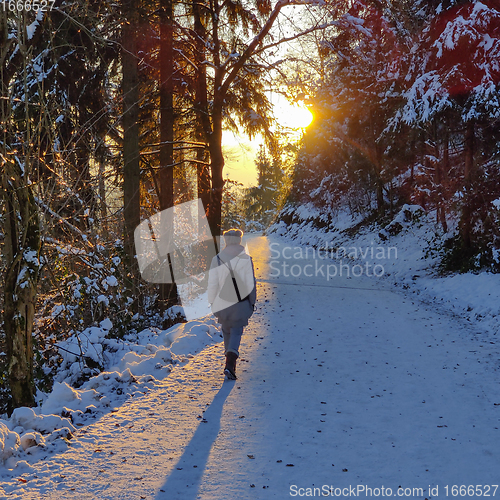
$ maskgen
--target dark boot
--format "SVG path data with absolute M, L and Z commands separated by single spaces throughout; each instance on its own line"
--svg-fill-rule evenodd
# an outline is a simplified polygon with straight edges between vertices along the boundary
M 236 361 L 238 357 L 238 355 L 233 352 L 228 352 L 226 355 L 226 365 L 224 371 L 224 373 L 229 380 L 236 380 Z

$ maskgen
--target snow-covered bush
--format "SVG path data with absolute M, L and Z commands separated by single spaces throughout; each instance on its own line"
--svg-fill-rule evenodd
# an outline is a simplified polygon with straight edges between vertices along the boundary
M 49 390 L 53 377 L 64 361 L 68 350 L 78 357 L 80 377 L 89 377 L 102 367 L 101 352 L 85 348 L 89 345 L 85 340 L 97 334 L 96 325 L 105 321 L 107 335 L 114 324 L 117 333 L 131 322 L 131 314 L 126 311 L 127 300 L 124 293 L 123 272 L 121 261 L 121 245 L 118 241 L 111 248 L 97 242 L 85 241 L 79 244 L 64 244 L 48 241 L 44 255 L 44 264 L 45 278 L 40 299 L 41 304 L 37 316 L 36 355 L 38 385 L 43 390 Z M 78 339 L 72 343 L 69 339 Z M 98 328 L 99 333 L 105 331 Z M 108 319 L 113 317 L 113 323 Z
M 51 390 L 45 394 L 39 391 L 37 395 L 39 406 L 33 409 L 24 407 L 15 409 L 10 417 L 1 414 L 0 425 L 0 467 L 14 468 L 18 463 L 22 464 L 27 460 L 36 460 L 38 455 L 49 450 L 64 449 L 72 438 L 76 429 L 94 418 L 104 414 L 131 397 L 139 397 L 152 388 L 162 383 L 176 365 L 182 365 L 209 344 L 221 342 L 221 334 L 214 319 L 206 319 L 176 325 L 166 330 L 151 328 L 125 335 L 121 338 L 108 338 L 107 334 L 113 326 L 109 320 L 104 320 L 99 327 L 90 327 L 80 334 L 71 336 L 60 344 L 63 359 L 55 377 L 55 381 Z M 102 365 L 82 378 L 82 358 L 88 357 Z

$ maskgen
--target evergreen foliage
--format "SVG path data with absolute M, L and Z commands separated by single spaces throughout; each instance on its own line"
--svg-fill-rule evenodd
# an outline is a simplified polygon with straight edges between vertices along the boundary
M 245 193 L 244 202 L 247 223 L 256 229 L 263 229 L 270 225 L 276 215 L 281 207 L 283 188 L 283 182 L 284 174 L 281 164 L 281 157 L 275 154 L 273 157 L 268 156 L 265 146 L 261 145 L 255 162 L 258 174 L 258 182 L 257 186 L 247 188 Z
M 487 269 L 499 271 L 498 202 L 500 195 L 498 152 L 500 145 L 499 113 L 500 77 L 500 11 L 496 1 L 475 1 L 453 2 L 392 2 L 388 4 L 359 1 L 338 3 L 334 14 L 340 28 L 315 41 L 318 57 L 322 61 L 321 72 L 316 67 L 307 85 L 316 119 L 305 135 L 303 148 L 297 159 L 290 203 L 310 203 L 324 211 L 332 213 L 347 206 L 352 214 L 370 214 L 376 211 L 381 221 L 394 214 L 395 208 L 404 203 L 417 204 L 436 215 L 436 221 L 451 237 L 442 266 L 448 270 Z

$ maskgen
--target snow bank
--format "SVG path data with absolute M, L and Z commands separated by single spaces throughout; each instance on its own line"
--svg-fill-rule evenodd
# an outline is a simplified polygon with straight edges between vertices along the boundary
M 22 407 L 15 410 L 9 420 L 0 420 L 0 463 L 10 469 L 14 468 L 18 463 L 18 456 L 36 456 L 47 452 L 49 444 L 64 444 L 73 437 L 73 433 L 76 429 L 68 418 L 55 415 L 44 415 L 38 414 L 31 408 Z
M 21 444 L 20 436 L 16 433 L 10 430 L 8 426 L 2 421 L 0 421 L 0 461 L 3 463 L 9 458 L 17 452 Z
M 142 381 L 141 377 L 149 377 L 153 374 L 155 379 L 161 380 L 170 373 L 172 366 L 193 352 L 197 352 L 210 343 L 219 332 L 215 325 L 215 320 L 193 321 L 183 324 L 178 324 L 168 330 L 145 329 L 135 336 L 126 336 L 122 339 L 107 338 L 113 324 L 108 319 L 101 322 L 100 327 L 92 327 L 72 336 L 65 341 L 58 344 L 63 361 L 55 379 L 58 383 L 65 381 L 72 386 L 82 386 L 91 377 L 95 377 L 90 387 L 94 389 L 112 385 L 117 379 L 120 383 L 122 375 L 127 369 L 138 381 Z M 105 373 L 106 371 L 118 372 L 118 378 Z M 126 376 L 126 383 L 130 382 L 130 377 Z
M 500 275 L 485 272 L 477 274 L 468 273 L 441 278 L 430 278 L 426 276 L 420 279 L 418 283 L 420 289 L 426 293 L 430 298 L 438 299 L 455 313 L 460 315 L 471 321 L 476 321 L 480 326 L 495 335 L 500 329 Z
M 54 431 L 61 429 L 68 429 L 71 431 L 75 431 L 76 429 L 68 419 L 55 415 L 37 415 L 32 408 L 22 407 L 14 410 L 10 420 L 10 424 L 14 431 L 23 431 L 23 429 L 28 429 L 37 431 L 43 434 L 49 434 Z
M 92 389 L 88 390 L 78 390 L 71 387 L 66 382 L 58 383 L 56 382 L 51 393 L 43 404 L 43 413 L 50 414 L 61 413 L 63 408 L 70 409 L 77 411 L 83 411 L 95 403 L 100 399 L 100 394 L 96 391 Z
M 100 326 L 89 328 L 78 335 L 74 335 L 59 345 L 63 361 L 51 393 L 47 395 L 40 394 L 41 404 L 38 408 L 17 408 L 9 418 L 0 419 L 0 464 L 10 469 L 27 465 L 28 456 L 32 460 L 40 459 L 40 454 L 67 446 L 68 440 L 72 439 L 76 428 L 82 426 L 90 419 L 110 411 L 112 407 L 123 403 L 127 398 L 141 395 L 148 389 L 158 384 L 169 375 L 175 365 L 184 363 L 208 345 L 221 339 L 220 331 L 214 319 L 207 319 L 178 324 L 167 330 L 146 329 L 134 335 L 126 336 L 122 339 L 106 338 L 113 324 L 108 320 L 101 322 Z M 90 372 L 83 362 L 90 360 L 100 365 Z M 87 380 L 82 383 L 82 375 L 87 375 Z M 78 382 L 79 388 L 73 387 Z

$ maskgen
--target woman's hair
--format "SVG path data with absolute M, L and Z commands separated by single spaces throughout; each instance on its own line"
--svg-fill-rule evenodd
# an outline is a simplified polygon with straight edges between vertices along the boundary
M 225 241 L 226 246 L 231 245 L 237 245 L 241 243 L 242 235 L 243 237 L 243 233 L 244 232 L 239 229 L 230 229 L 228 230 L 223 232 L 223 236 Z

